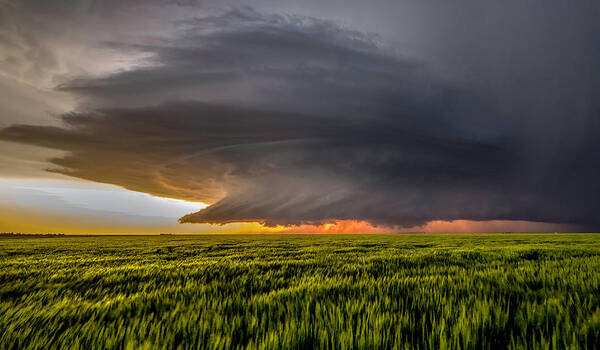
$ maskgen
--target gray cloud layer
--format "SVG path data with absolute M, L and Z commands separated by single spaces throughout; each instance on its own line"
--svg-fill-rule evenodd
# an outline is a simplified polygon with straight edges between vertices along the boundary
M 408 227 L 439 219 L 524 220 L 580 224 L 591 230 L 599 228 L 600 146 L 599 103 L 594 99 L 599 73 L 592 58 L 600 58 L 595 35 L 574 44 L 570 56 L 549 45 L 548 56 L 536 58 L 543 68 L 525 70 L 536 57 L 515 56 L 516 61 L 502 62 L 488 73 L 475 66 L 480 75 L 469 84 L 438 76 L 420 59 L 403 55 L 378 37 L 312 17 L 263 14 L 245 7 L 214 15 L 177 21 L 177 31 L 168 39 L 154 39 L 134 43 L 105 39 L 103 46 L 116 51 L 135 52 L 149 58 L 143 65 L 108 75 L 70 79 L 58 88 L 79 98 L 85 108 L 63 117 L 65 128 L 18 125 L 1 130 L 0 139 L 69 151 L 71 155 L 53 160 L 55 171 L 158 195 L 214 203 L 207 208 L 182 218 L 182 222 L 218 223 L 259 220 L 272 224 L 317 223 L 334 219 L 356 219 Z M 567 62 L 582 63 L 565 73 Z M 523 44 L 515 37 L 515 48 Z

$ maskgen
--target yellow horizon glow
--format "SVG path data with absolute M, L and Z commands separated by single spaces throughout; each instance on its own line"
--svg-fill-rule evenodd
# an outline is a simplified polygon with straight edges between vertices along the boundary
M 154 196 L 141 192 L 130 191 L 117 186 L 62 178 L 48 179 L 0 178 L 0 192 L 4 196 L 0 202 L 0 232 L 83 234 L 87 235 L 120 234 L 158 234 L 162 233 L 187 234 L 295 233 L 303 234 L 402 233 L 415 232 L 436 233 L 481 232 L 538 232 L 573 231 L 577 229 L 567 225 L 522 221 L 494 220 L 483 221 L 463 220 L 434 220 L 420 226 L 407 227 L 389 226 L 377 226 L 365 220 L 331 220 L 318 225 L 312 224 L 266 226 L 261 221 L 227 223 L 223 224 L 179 224 L 177 219 L 186 214 L 205 208 L 208 204 Z
M 570 231 L 568 225 L 560 225 L 549 223 L 539 223 L 524 221 L 493 220 L 485 221 L 458 220 L 450 221 L 436 220 L 421 226 L 405 228 L 386 226 L 376 226 L 366 221 L 350 220 L 338 220 L 318 225 L 305 224 L 301 225 L 288 225 L 267 226 L 259 222 L 238 222 L 223 224 L 183 224 L 173 223 L 173 225 L 113 225 L 99 222 L 91 223 L 85 220 L 80 220 L 33 212 L 0 207 L 0 232 L 10 232 L 30 234 L 61 233 L 67 235 L 142 235 L 168 233 L 173 234 L 267 234 L 271 233 L 292 234 L 380 234 L 403 233 L 461 233 L 492 232 L 554 232 L 559 228 L 563 231 Z

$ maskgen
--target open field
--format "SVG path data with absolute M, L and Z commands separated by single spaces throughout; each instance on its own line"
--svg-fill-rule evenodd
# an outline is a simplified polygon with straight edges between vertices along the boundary
M 30 239 L 0 239 L 0 349 L 57 348 L 252 348 L 429 348 L 598 348 L 600 343 L 600 234 L 504 234 L 500 235 L 297 235 L 90 237 Z

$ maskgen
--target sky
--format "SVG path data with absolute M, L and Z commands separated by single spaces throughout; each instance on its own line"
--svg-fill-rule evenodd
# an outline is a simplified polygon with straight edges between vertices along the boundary
M 31 1 L 1 0 L 0 5 L 0 231 L 35 233 L 252 233 L 541 232 L 600 232 L 600 20 L 600 3 L 594 0 L 422 1 L 413 0 L 197 1 Z

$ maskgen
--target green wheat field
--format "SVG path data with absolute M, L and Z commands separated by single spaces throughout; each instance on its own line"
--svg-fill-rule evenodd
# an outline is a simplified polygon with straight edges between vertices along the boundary
M 381 348 L 452 349 L 524 348 L 537 349 L 600 348 L 600 234 L 500 234 L 422 235 L 240 235 L 75 237 L 53 238 L 0 238 L 0 349 L 196 349 L 377 349 Z

